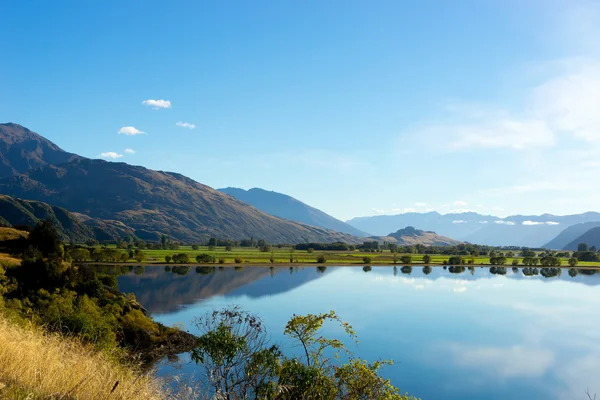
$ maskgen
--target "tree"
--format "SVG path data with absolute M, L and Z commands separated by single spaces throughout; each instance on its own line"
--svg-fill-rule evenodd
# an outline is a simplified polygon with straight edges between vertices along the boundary
M 322 263 L 326 263 L 327 260 L 325 255 L 323 254 L 322 254 L 317 257 L 317 263 L 324 264 Z
M 586 243 L 579 243 L 577 249 L 578 252 L 585 252 L 589 251 L 588 244 Z
M 404 264 L 408 264 L 412 263 L 412 256 L 410 255 L 403 255 L 401 258 L 401 262 Z
M 197 250 L 199 249 L 199 245 L 195 244 L 194 244 L 190 247 L 192 247 L 192 250 Z
M 63 252 L 60 237 L 57 231 L 50 220 L 43 220 L 36 225 L 29 235 L 28 241 L 30 246 L 39 250 L 45 258 L 51 255 L 63 256 Z
M 165 255 L 165 259 L 166 263 L 170 263 L 171 261 L 171 256 L 167 255 L 166 257 Z
M 430 264 L 431 262 L 431 256 L 426 254 L 426 255 L 423 256 L 423 263 L 426 264 Z
M 368 264 L 372 263 L 372 257 L 368 256 L 364 256 L 362 260 L 364 264 Z
M 570 258 L 568 262 L 571 267 L 573 267 L 577 265 L 578 263 L 578 259 L 573 257 L 571 258 Z

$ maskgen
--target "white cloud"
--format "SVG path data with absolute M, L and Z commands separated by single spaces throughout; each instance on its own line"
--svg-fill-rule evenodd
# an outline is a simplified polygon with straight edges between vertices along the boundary
M 123 155 L 115 152 L 103 152 L 97 157 L 104 158 L 115 159 L 123 157 Z
M 468 222 L 464 220 L 453 220 L 452 223 L 455 224 L 465 224 Z
M 155 108 L 153 109 L 158 109 L 162 108 L 164 109 L 171 108 L 171 102 L 168 100 L 159 99 L 159 100 L 148 99 L 143 101 L 142 104 L 148 106 Z
M 477 222 L 480 224 L 487 224 L 490 222 L 486 220 L 482 220 Z
M 500 347 L 479 347 L 470 345 L 466 346 L 462 344 L 451 344 L 448 348 L 454 357 L 454 362 L 459 365 L 469 367 L 476 368 L 493 376 L 502 378 L 521 377 L 540 377 L 545 375 L 549 368 L 553 365 L 555 357 L 551 350 L 543 348 L 533 348 L 522 346 Z
M 431 212 L 435 211 L 435 208 L 428 208 L 424 211 L 427 212 Z
M 132 126 L 126 126 L 119 129 L 118 134 L 122 134 L 130 136 L 143 134 L 147 134 L 144 132 L 143 132 Z
M 542 222 L 527 220 L 522 222 L 522 225 L 531 226 L 537 225 L 541 225 L 544 223 Z
M 405 208 L 403 209 L 403 213 L 415 213 L 417 209 L 413 208 L 408 207 L 410 208 Z
M 495 219 L 494 223 L 499 224 L 503 224 L 511 226 L 514 226 L 515 224 L 516 223 L 512 221 L 496 220 Z
M 426 203 L 422 202 L 419 202 L 415 203 L 415 206 L 418 207 L 425 207 L 426 205 Z
M 196 125 L 185 122 L 178 122 L 174 125 L 184 128 L 187 128 L 191 130 L 196 128 L 195 127 L 195 126 Z
M 377 214 L 383 214 L 386 212 L 382 209 L 378 208 L 372 208 L 372 211 Z
M 454 206 L 459 207 L 463 207 L 468 205 L 468 203 L 464 201 L 460 200 L 453 202 Z
M 135 154 L 136 152 L 136 151 L 130 148 L 126 148 L 124 151 L 125 153 L 130 154 Z
M 549 225 L 560 225 L 560 223 L 555 221 L 547 221 L 546 224 Z
M 460 286 L 462 287 L 457 287 L 453 289 L 453 292 L 456 293 L 463 293 L 467 291 L 469 289 L 465 286 Z

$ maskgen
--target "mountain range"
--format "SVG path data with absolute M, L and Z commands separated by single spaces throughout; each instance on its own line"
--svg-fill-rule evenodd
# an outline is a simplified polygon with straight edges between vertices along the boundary
M 217 190 L 225 193 L 241 201 L 251 205 L 266 213 L 285 219 L 353 235 L 361 237 L 366 237 L 371 235 L 354 227 L 331 216 L 320 210 L 310 206 L 290 196 L 272 191 L 268 191 L 260 188 L 254 188 L 247 190 L 237 188 L 230 187 Z
M 2 148 L 3 176 L 0 180 L 0 193 L 13 197 L 46 203 L 83 215 L 83 219 L 119 221 L 132 230 L 138 238 L 154 241 L 163 234 L 180 241 L 193 242 L 205 240 L 211 237 L 241 239 L 253 237 L 275 243 L 324 242 L 342 241 L 357 244 L 361 240 L 351 235 L 305 224 L 282 219 L 263 212 L 226 194 L 220 192 L 177 173 L 157 171 L 124 163 L 90 159 L 65 152 L 57 146 L 39 135 L 18 124 L 0 124 Z
M 413 227 L 422 232 L 419 239 L 422 244 L 439 243 L 455 244 L 459 241 L 498 246 L 519 246 L 566 249 L 586 240 L 595 245 L 596 231 L 586 236 L 587 232 L 600 226 L 600 214 L 595 212 L 562 216 L 548 214 L 536 215 L 516 215 L 503 218 L 471 212 L 442 214 L 436 212 L 360 217 L 343 222 L 290 196 L 257 188 L 246 190 L 234 188 L 214 189 L 177 173 L 152 170 L 124 163 L 90 159 L 65 151 L 50 141 L 17 123 L 0 124 L 0 196 L 0 224 L 34 224 L 41 219 L 52 219 L 65 239 L 77 241 L 89 239 L 115 240 L 128 235 L 155 242 L 164 234 L 173 239 L 189 243 L 203 241 L 211 237 L 235 239 L 264 239 L 272 243 L 330 242 L 362 243 L 366 237 L 389 238 L 402 235 L 403 227 Z M 434 231 L 441 238 L 438 243 L 430 237 Z M 407 235 L 413 239 L 402 239 L 414 244 L 417 236 Z
M 423 230 L 434 231 L 443 236 L 467 242 L 497 246 L 513 246 L 544 247 L 565 229 L 575 224 L 600 221 L 600 214 L 595 212 L 563 216 L 558 216 L 549 214 L 535 215 L 516 215 L 503 218 L 471 212 L 442 214 L 436 212 L 426 213 L 408 213 L 396 215 L 386 215 L 355 218 L 345 222 L 359 229 L 378 235 L 384 235 L 401 227 L 413 226 Z

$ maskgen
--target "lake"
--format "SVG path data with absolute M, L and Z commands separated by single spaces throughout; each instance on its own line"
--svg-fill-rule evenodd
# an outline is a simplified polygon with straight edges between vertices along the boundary
M 348 346 L 357 355 L 370 361 L 380 358 L 395 360 L 395 364 L 384 369 L 382 374 L 403 391 L 424 399 L 587 399 L 586 390 L 600 395 L 600 274 L 570 276 L 565 268 L 561 275 L 547 278 L 540 275 L 524 276 L 522 269 L 515 273 L 507 266 L 506 275 L 492 274 L 489 268 L 476 267 L 461 273 L 454 273 L 440 267 L 434 267 L 429 275 L 424 274 L 423 268 L 375 267 L 366 272 L 360 267 L 328 267 L 323 272 L 314 267 L 279 268 L 255 267 L 214 269 L 206 268 L 197 273 L 193 267 L 185 276 L 150 266 L 119 277 L 119 288 L 125 292 L 133 292 L 158 322 L 168 325 L 180 324 L 193 333 L 193 319 L 209 310 L 235 304 L 262 317 L 274 342 L 284 343 L 283 329 L 291 314 L 319 313 L 334 310 L 355 328 L 360 344 Z M 187 355 L 181 355 L 177 364 L 164 360 L 159 367 L 159 374 L 192 374 L 196 368 Z M 325 335 L 338 337 L 338 331 L 331 327 Z

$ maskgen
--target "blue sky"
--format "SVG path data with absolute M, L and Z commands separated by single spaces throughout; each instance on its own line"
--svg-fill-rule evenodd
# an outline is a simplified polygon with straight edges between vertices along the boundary
M 240 1 L 7 1 L 0 2 L 0 46 L 4 58 L 0 66 L 0 122 L 17 122 L 45 136 L 64 149 L 84 155 L 179 172 L 213 187 L 260 187 L 289 194 L 344 220 L 356 216 L 432 210 L 470 210 L 498 215 L 544 213 L 566 214 L 598 209 L 596 181 L 600 167 L 600 4 L 596 1 L 565 0 L 497 1 Z

